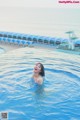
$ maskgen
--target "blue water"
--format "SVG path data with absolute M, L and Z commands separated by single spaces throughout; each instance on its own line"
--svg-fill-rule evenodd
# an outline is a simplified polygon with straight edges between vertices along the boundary
M 71 55 L 54 51 L 41 49 L 29 48 L 22 48 L 0 55 L 0 112 L 4 111 L 8 112 L 8 114 L 9 120 L 80 120 L 80 56 L 78 55 Z M 33 68 L 36 62 L 41 62 L 44 64 L 46 77 L 45 75 L 45 77 L 44 84 L 41 86 L 35 85 L 34 82 L 32 84 L 31 76 L 32 78 Z

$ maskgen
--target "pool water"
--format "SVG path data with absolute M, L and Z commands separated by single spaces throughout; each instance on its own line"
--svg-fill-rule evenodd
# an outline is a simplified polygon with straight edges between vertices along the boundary
M 22 48 L 2 54 L 0 57 L 0 112 L 7 111 L 9 120 L 80 120 L 80 56 L 78 55 L 73 55 L 65 53 L 62 53 L 54 51 L 42 49 L 28 48 Z M 46 77 L 45 75 L 45 78 L 43 86 L 35 85 L 35 83 L 32 84 L 31 79 L 33 71 L 33 68 L 36 62 L 40 62 L 44 64 Z

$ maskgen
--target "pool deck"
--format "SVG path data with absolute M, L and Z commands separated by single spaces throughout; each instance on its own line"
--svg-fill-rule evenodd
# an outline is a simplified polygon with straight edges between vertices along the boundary
M 65 48 L 59 48 L 57 44 L 57 46 L 53 46 L 52 44 L 52 46 L 50 45 L 38 44 L 33 45 L 36 47 L 34 48 L 40 49 L 38 48 L 42 49 L 55 50 L 59 52 L 62 52 L 72 54 L 80 55 L 80 48 L 76 47 L 74 50 L 70 50 Z
M 55 50 L 59 52 L 62 52 L 72 54 L 80 55 L 80 48 L 76 48 L 75 50 L 63 49 L 57 47 L 59 46 L 52 46 L 54 45 L 50 46 L 52 45 L 39 44 L 33 44 L 33 47 L 37 49 L 44 49 L 51 50 Z M 5 44 L 7 43 L 1 43 L 0 41 L 0 48 L 3 48 L 6 52 L 10 51 L 21 48 L 23 48 L 25 47 L 21 45 L 21 46 L 16 45 L 12 44 L 7 44 L 9 43 Z M 32 47 L 32 46 L 31 45 L 31 47 Z
M 22 48 L 24 46 L 20 46 L 11 44 L 1 43 L 0 41 L 0 48 L 2 48 L 7 52 L 15 49 Z

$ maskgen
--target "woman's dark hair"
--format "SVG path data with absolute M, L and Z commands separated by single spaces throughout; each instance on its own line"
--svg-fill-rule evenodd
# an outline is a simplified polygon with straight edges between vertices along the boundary
M 41 72 L 39 73 L 41 76 L 45 76 L 44 67 L 42 63 L 37 63 L 40 64 L 41 68 Z

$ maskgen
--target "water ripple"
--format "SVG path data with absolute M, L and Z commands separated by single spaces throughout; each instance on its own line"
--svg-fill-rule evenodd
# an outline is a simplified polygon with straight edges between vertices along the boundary
M 58 52 L 46 50 L 47 51 L 40 50 L 33 48 L 21 48 L 21 49 L 6 53 L 0 56 L 0 66 L 1 64 L 0 71 L 0 111 L 5 111 L 9 112 L 9 116 L 11 120 L 13 116 L 14 120 L 20 119 L 21 120 L 26 120 L 24 119 L 31 120 L 45 120 L 43 119 L 49 120 L 53 120 L 53 118 L 56 120 L 63 120 L 66 116 L 66 120 L 75 120 L 73 119 L 79 120 L 80 113 L 77 111 L 80 111 L 80 104 L 79 100 L 80 92 L 80 69 L 79 64 L 80 56 L 72 55 L 70 53 L 70 56 L 66 54 Z M 32 84 L 31 80 L 34 64 L 37 62 L 41 62 L 44 64 L 45 68 L 45 74 L 46 74 L 43 86 L 37 86 L 34 84 Z

